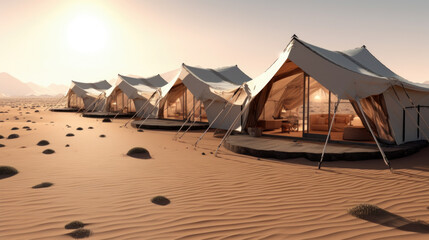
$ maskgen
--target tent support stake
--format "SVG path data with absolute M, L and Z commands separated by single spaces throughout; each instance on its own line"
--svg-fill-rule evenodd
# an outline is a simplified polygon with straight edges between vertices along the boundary
M 56 103 L 56 104 L 50 107 L 45 108 L 44 111 L 45 111 L 52 108 L 57 106 L 67 95 L 65 95 L 61 97 Z
M 158 98 L 155 103 L 155 104 L 151 110 L 148 115 L 143 121 L 141 124 L 143 124 L 150 116 L 156 108 L 157 108 L 161 101 L 161 98 Z
M 246 105 L 237 116 L 234 121 L 231 125 L 230 127 L 222 139 L 215 152 L 214 156 L 217 156 L 218 151 L 223 143 L 229 136 L 232 132 L 234 127 L 238 120 L 239 119 L 241 119 L 241 115 L 245 112 L 250 105 L 251 104 L 246 104 Z M 249 96 L 244 103 L 247 103 L 247 100 L 250 100 Z
M 141 112 L 143 109 L 144 108 L 148 105 L 151 99 L 155 96 L 156 92 L 154 93 L 153 93 L 151 97 L 147 100 L 147 102 L 142 105 L 138 111 L 136 111 L 136 113 L 123 125 L 126 126 L 127 126 L 128 123 L 137 116 L 137 114 Z
M 229 114 L 234 106 L 234 104 L 231 104 L 231 105 L 228 110 L 226 114 L 225 113 L 221 121 L 224 121 L 225 119 Z M 241 93 L 241 90 L 237 96 L 236 101 L 237 101 L 240 96 L 242 92 Z M 216 129 L 215 132 L 216 133 L 218 129 Z M 242 110 L 241 108 L 240 111 Z
M 96 99 L 95 97 L 95 99 L 88 107 L 88 109 L 83 109 L 85 110 L 82 112 L 85 113 L 89 111 L 90 110 L 88 110 L 92 105 L 96 103 L 96 102 L 103 93 L 102 93 L 98 95 Z M 80 108 L 79 108 L 77 112 L 78 114 L 84 107 L 84 106 Z
M 189 113 L 185 122 L 184 122 L 176 133 L 174 137 L 173 136 L 173 140 L 176 140 L 177 138 L 177 136 L 185 125 L 190 119 L 193 113 L 195 113 L 195 106 Z M 199 102 L 201 103 L 201 101 Z M 200 105 L 201 108 L 201 104 Z
M 195 123 L 196 121 L 195 117 L 194 120 L 191 124 L 184 132 L 179 138 L 180 139 L 188 132 Z M 213 99 L 210 103 L 206 109 L 206 110 L 209 109 L 209 108 L 215 100 Z M 201 110 L 201 105 L 199 106 L 200 108 Z
M 239 88 L 238 88 L 236 92 L 233 95 L 227 102 L 224 106 L 222 110 L 218 113 L 214 120 L 210 123 L 208 127 L 198 139 L 194 144 L 195 149 L 196 148 L 198 143 L 201 141 L 204 136 L 209 130 L 216 121 L 218 118 L 226 108 L 229 103 L 230 105 L 230 102 L 229 102 L 242 87 L 241 87 Z
M 337 101 L 334 109 L 334 113 L 329 127 L 328 135 L 327 135 L 326 139 L 321 156 L 321 158 L 318 164 L 318 169 L 321 169 L 321 167 L 324 156 L 326 149 L 330 136 L 332 129 L 333 123 L 334 125 L 335 118 L 339 103 L 340 103 L 340 99 L 341 98 L 337 97 Z M 330 117 L 330 114 L 329 115 Z
M 387 158 L 378 141 L 368 121 L 364 112 L 361 104 L 359 99 L 357 98 L 354 100 L 356 101 L 363 116 L 364 120 L 368 127 L 372 136 L 374 139 L 385 163 L 389 168 L 392 173 L 393 173 L 393 170 L 390 164 L 390 163 Z

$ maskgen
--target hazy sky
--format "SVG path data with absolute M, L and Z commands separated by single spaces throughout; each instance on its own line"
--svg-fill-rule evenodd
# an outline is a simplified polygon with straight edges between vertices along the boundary
M 0 72 L 7 72 L 26 82 L 32 81 L 44 85 L 51 83 L 69 84 L 71 80 L 89 82 L 104 79 L 109 80 L 116 77 L 118 73 L 149 76 L 179 68 L 182 63 L 212 68 L 236 64 L 252 77 L 259 75 L 271 65 L 286 46 L 293 34 L 310 43 L 332 50 L 344 50 L 365 45 L 381 61 L 398 74 L 412 81 L 421 82 L 429 80 L 429 0 L 416 1 L 373 1 L 339 1 L 233 0 L 162 0 L 146 1 L 126 0 L 82 1 L 32 0 L 0 0 Z

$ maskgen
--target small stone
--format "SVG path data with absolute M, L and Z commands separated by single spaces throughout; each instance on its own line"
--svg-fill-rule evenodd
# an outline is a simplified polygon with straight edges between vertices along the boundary
M 48 182 L 45 182 L 38 184 L 32 187 L 34 189 L 42 188 L 46 188 L 51 186 L 54 184 L 49 182 Z
M 51 144 L 46 140 L 42 140 L 38 142 L 37 145 L 40 146 L 45 146 Z
M 70 236 L 76 239 L 85 238 L 90 236 L 91 235 L 91 231 L 88 229 L 80 228 L 82 229 L 78 229 L 68 234 Z
M 42 152 L 44 154 L 51 154 L 55 153 L 55 151 L 51 149 L 47 149 Z
M 170 200 L 167 198 L 163 196 L 157 196 L 153 198 L 152 198 L 151 202 L 158 205 L 165 206 L 169 204 L 170 204 Z
M 14 139 L 19 138 L 19 135 L 17 134 L 10 134 L 7 139 Z
M 84 228 L 85 224 L 83 222 L 79 221 L 73 221 L 71 222 L 66 225 L 65 224 L 65 229 L 75 229 Z

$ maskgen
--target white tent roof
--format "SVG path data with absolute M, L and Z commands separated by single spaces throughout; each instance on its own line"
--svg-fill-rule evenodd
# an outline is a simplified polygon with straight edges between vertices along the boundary
M 171 87 L 175 82 L 177 80 L 180 73 L 180 69 L 178 69 L 160 75 L 160 74 L 148 78 L 138 77 L 125 76 L 118 74 L 117 88 L 121 89 L 130 99 L 140 98 L 144 98 L 148 99 L 156 92 L 164 93 L 168 92 Z
M 380 94 L 393 85 L 400 85 L 412 90 L 429 92 L 429 88 L 425 87 L 424 85 L 413 83 L 399 76 L 379 62 L 365 47 L 344 51 L 331 51 L 310 44 L 296 38 L 293 38 L 285 50 L 269 69 L 258 77 L 247 83 L 253 97 L 257 95 L 282 68 L 287 68 L 287 64 L 291 61 L 304 71 L 321 83 L 325 87 L 343 99 L 349 99 L 364 98 L 373 95 Z
M 202 101 L 216 99 L 230 101 L 231 98 L 236 91 L 242 88 L 243 84 L 251 80 L 252 79 L 239 69 L 237 65 L 229 67 L 225 67 L 216 69 L 193 67 L 183 64 L 183 69 L 187 71 L 182 71 L 180 78 L 186 86 L 196 98 Z
M 87 96 L 92 97 L 97 97 L 108 90 L 113 87 L 105 80 L 100 81 L 92 83 L 88 83 L 73 81 L 69 90 L 69 91 L 73 91 L 77 96 L 82 98 Z

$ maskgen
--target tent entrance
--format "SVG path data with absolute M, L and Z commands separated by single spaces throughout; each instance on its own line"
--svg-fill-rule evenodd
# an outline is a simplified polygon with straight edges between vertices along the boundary
M 108 110 L 109 112 L 120 113 L 134 113 L 136 112 L 136 108 L 133 100 L 129 99 L 127 95 L 122 91 L 119 89 L 117 89 L 108 100 Z
M 186 120 L 189 114 L 191 114 L 190 121 L 208 122 L 206 113 L 204 108 L 204 104 L 197 100 L 193 94 L 182 84 L 173 87 L 161 105 L 159 113 L 159 118 L 163 119 Z
M 335 104 L 337 101 L 337 97 L 315 79 L 304 72 L 295 75 L 284 77 L 280 79 L 275 79 L 272 84 L 262 112 L 257 122 L 257 127 L 262 128 L 264 135 L 268 135 L 310 139 L 321 140 L 325 140 L 327 136 L 329 128 L 334 112 Z M 340 100 L 337 112 L 332 129 L 330 140 L 352 142 L 356 141 L 368 143 L 374 143 L 369 133 L 362 124 L 351 103 L 347 100 Z
M 84 107 L 84 102 L 82 98 L 77 96 L 73 91 L 71 91 L 68 97 L 67 106 L 69 108 L 74 108 L 83 109 Z

